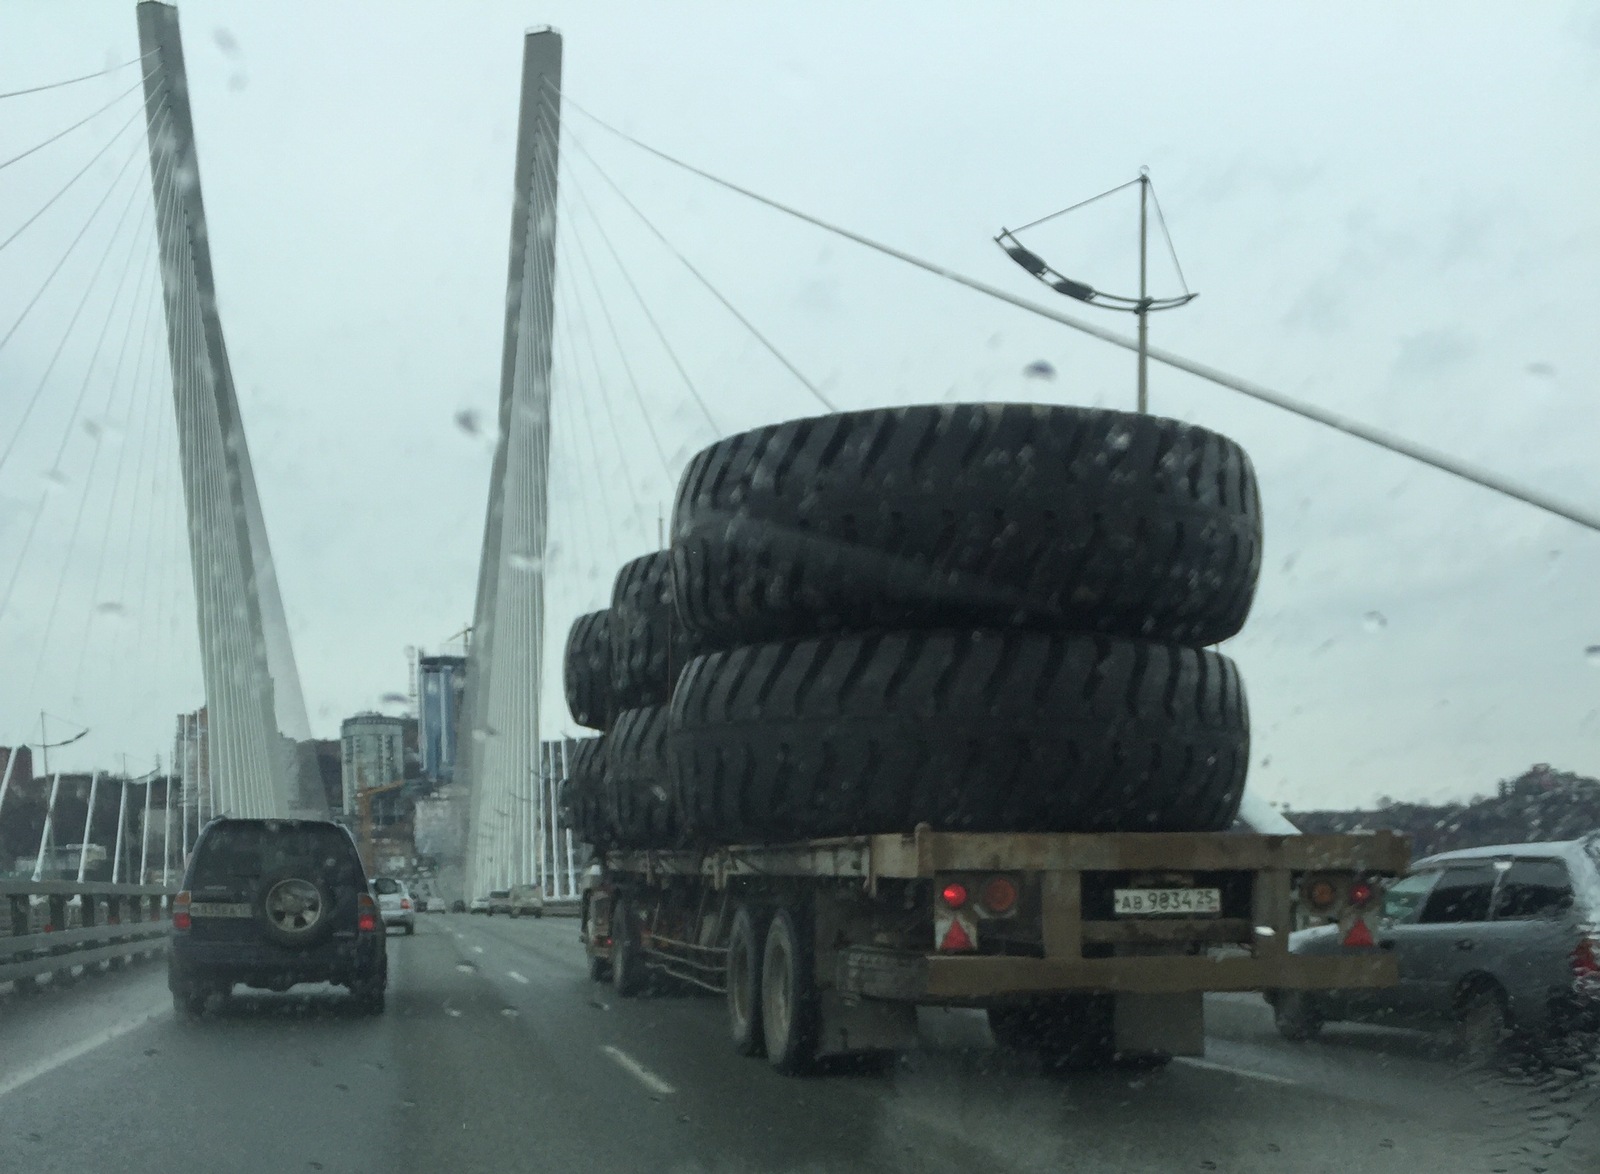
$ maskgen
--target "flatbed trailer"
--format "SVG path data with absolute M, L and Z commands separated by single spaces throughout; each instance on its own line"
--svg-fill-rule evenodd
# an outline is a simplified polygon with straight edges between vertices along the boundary
M 725 996 L 734 1046 L 748 1055 L 765 1052 L 779 1070 L 799 1073 L 823 1056 L 896 1051 L 913 1043 L 918 1005 L 983 1007 L 1000 1042 L 1091 1065 L 1123 1056 L 1163 1057 L 1203 1053 L 1205 992 L 1379 987 L 1397 981 L 1394 957 L 1371 945 L 1387 879 L 1403 873 L 1410 859 L 1408 841 L 1393 833 L 1287 836 L 1228 833 L 1005 834 L 936 832 L 923 825 L 911 833 L 674 851 L 607 852 L 585 888 L 581 931 L 594 979 L 610 979 L 622 997 L 637 994 L 656 976 Z M 1295 956 L 1287 948 L 1292 930 L 1326 922 L 1338 922 L 1352 946 L 1337 956 Z

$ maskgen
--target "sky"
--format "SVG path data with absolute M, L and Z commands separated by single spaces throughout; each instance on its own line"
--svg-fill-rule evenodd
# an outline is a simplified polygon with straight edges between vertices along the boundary
M 1588 6 L 1163 4 L 614 4 L 330 4 L 312 11 L 222 2 L 180 5 L 220 311 L 313 730 L 330 737 L 351 712 L 404 709 L 408 646 L 443 652 L 471 618 L 497 405 L 522 34 L 549 23 L 565 36 L 565 94 L 633 135 L 753 189 L 1041 302 L 1052 297 L 997 251 L 993 234 L 1129 180 L 1148 166 L 1195 303 L 1152 320 L 1155 344 L 1468 459 L 1593 509 L 1600 498 L 1599 335 L 1589 325 L 1600 228 L 1600 20 Z M 575 613 L 604 605 L 618 563 L 652 548 L 679 469 L 716 435 L 820 410 L 816 401 L 613 195 L 591 158 L 778 349 L 842 408 L 961 399 L 1132 407 L 1134 363 L 1124 352 L 883 258 L 676 171 L 612 137 L 567 106 L 559 212 L 547 665 Z M 1253 715 L 1252 788 L 1295 808 L 1470 797 L 1538 762 L 1600 776 L 1600 535 L 1159 365 L 1151 373 L 1152 410 L 1231 434 L 1252 453 L 1263 487 L 1267 552 L 1250 624 L 1224 649 L 1242 663 Z M 173 716 L 201 699 L 154 279 L 145 278 L 138 127 L 114 138 L 137 106 L 128 69 L 78 85 L 2 101 L 0 161 L 111 104 L 61 140 L 0 170 L 0 241 L 111 141 L 83 179 L 0 253 L 0 334 L 9 328 L 104 193 L 112 199 L 0 355 L 1 592 L 18 583 L 0 623 L 0 743 L 38 738 L 41 708 L 59 730 L 91 730 L 56 760 L 79 768 L 168 753 Z M 92 72 L 138 55 L 132 3 L 0 4 L 0 93 Z M 1125 192 L 1023 236 L 1060 270 L 1114 292 L 1136 283 L 1137 199 Z M 1062 302 L 1060 307 L 1131 332 L 1130 318 Z M 1175 291 L 1180 279 L 1156 249 L 1154 292 Z M 552 695 L 550 735 L 573 729 Z M 663 349 L 630 280 L 672 347 Z

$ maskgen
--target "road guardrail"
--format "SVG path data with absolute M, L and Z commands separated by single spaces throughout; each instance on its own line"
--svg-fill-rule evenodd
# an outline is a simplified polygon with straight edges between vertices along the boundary
M 166 886 L 65 881 L 28 881 L 0 879 L 0 982 L 11 981 L 19 994 L 36 990 L 35 977 L 47 973 L 69 978 L 75 966 L 94 966 L 103 961 L 114 968 L 135 957 L 165 952 L 170 932 L 170 903 L 177 890 Z

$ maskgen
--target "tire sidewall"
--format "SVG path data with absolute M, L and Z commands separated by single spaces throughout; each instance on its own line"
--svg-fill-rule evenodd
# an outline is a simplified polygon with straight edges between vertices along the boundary
M 635 997 L 642 992 L 644 984 L 636 925 L 631 902 L 619 900 L 613 910 L 611 926 L 612 936 L 611 978 L 617 996 L 627 998 Z
M 736 913 L 730 932 L 726 976 L 726 999 L 731 1037 L 736 1053 L 747 1056 L 759 1056 L 765 1052 L 764 1011 L 762 999 L 762 964 L 765 946 L 764 936 L 765 918 L 748 906 L 741 906 Z
M 812 974 L 812 951 L 805 932 L 804 918 L 788 907 L 777 910 L 767 928 L 761 963 L 761 1003 L 762 1029 L 768 1060 L 782 1074 L 803 1074 L 812 1068 L 816 1059 L 817 1023 L 816 991 Z

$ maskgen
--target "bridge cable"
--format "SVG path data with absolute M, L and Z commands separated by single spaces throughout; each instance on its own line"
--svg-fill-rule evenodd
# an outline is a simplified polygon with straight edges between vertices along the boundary
M 91 275 L 60 339 L 24 411 L 16 424 L 6 448 L 0 452 L 0 471 L 4 468 L 14 451 L 23 431 L 37 404 L 91 295 L 95 290 L 104 267 L 121 235 L 121 230 L 134 206 L 138 190 L 136 185 L 131 192 Z M 104 206 L 104 197 L 96 210 Z M 109 198 L 112 188 L 106 193 Z
M 714 437 L 721 437 L 725 432 L 717 423 L 692 379 L 678 356 L 612 241 L 585 190 L 574 174 L 568 174 L 567 185 L 576 191 L 595 228 L 657 337 L 685 384 L 712 431 Z
M 581 138 L 571 129 L 570 124 L 564 124 L 567 128 L 569 140 L 580 155 L 593 167 L 603 180 L 657 238 L 679 261 L 751 334 L 792 375 L 831 413 L 839 410 L 814 382 L 801 372 L 795 364 L 690 261 L 654 224 L 599 164 L 583 145 Z
M 140 422 L 135 430 L 133 400 L 129 406 L 123 429 L 123 443 L 119 444 L 112 495 L 107 508 L 101 551 L 91 590 L 91 611 L 84 627 L 72 693 L 76 695 L 79 689 L 95 609 L 101 606 L 99 599 L 111 534 L 115 530 L 119 503 L 123 500 L 124 473 L 129 446 L 136 436 L 141 471 L 145 452 L 150 444 L 150 404 L 158 396 L 155 387 L 161 347 L 150 345 L 156 307 L 163 301 L 159 281 L 147 301 L 134 370 L 136 386 L 144 386 L 144 394 L 138 398 Z M 138 507 L 137 485 L 142 477 L 136 472 L 128 495 L 128 519 L 122 530 L 123 586 L 112 603 L 127 613 L 126 567 L 131 555 L 131 540 Z M 168 183 L 170 167 L 158 168 L 152 185 L 153 203 L 158 217 L 169 226 L 172 218 L 170 205 L 165 207 L 159 196 Z M 158 224 L 156 236 L 156 256 L 159 267 L 161 228 Z M 127 624 L 119 629 L 119 644 L 126 642 Z
M 568 359 L 562 365 L 563 377 L 560 386 L 567 391 L 565 407 L 572 420 L 572 443 L 570 455 L 573 477 L 585 523 L 585 533 L 597 543 L 601 529 L 610 543 L 615 561 L 621 561 L 614 528 L 610 526 L 596 528 L 588 506 L 590 494 L 578 483 L 582 481 L 584 467 L 588 468 L 590 485 L 594 488 L 596 501 L 612 519 L 619 516 L 612 502 L 607 478 L 600 474 L 601 466 L 592 418 L 577 370 L 575 351 L 570 335 L 570 329 L 563 317 L 560 321 L 559 341 Z M 591 460 L 585 461 L 578 449 L 577 425 L 581 411 L 585 425 Z M 594 569 L 599 570 L 598 554 L 591 549 L 590 555 Z
M 1144 348 L 1148 357 L 1165 365 L 1308 419 L 1600 533 L 1600 511 L 1571 504 L 1461 459 L 1321 407 L 1299 401 L 1277 391 L 1154 346 Z M 1043 305 L 821 219 L 698 168 L 653 147 L 602 120 L 563 93 L 564 100 L 599 126 L 666 162 L 814 226 L 952 282 L 1132 352 L 1140 351 L 1137 340 Z
M 72 131 L 82 127 L 132 94 L 136 90 L 143 86 L 149 75 L 146 76 L 102 106 L 83 118 L 48 138 L 12 157 L 0 162 L 0 171 L 5 169 L 64 137 Z
M 44 665 L 60 604 L 73 563 L 82 526 L 100 465 L 101 444 L 96 440 L 90 452 L 87 469 L 84 475 L 56 586 L 39 639 L 39 650 L 28 691 L 28 695 L 37 695 L 38 680 Z M 144 238 L 137 234 L 129 250 L 84 374 L 77 397 L 64 427 L 52 467 L 58 469 L 76 425 L 101 352 L 122 301 L 122 293 Z M 107 391 L 107 413 L 119 388 L 114 380 Z M 141 266 L 138 286 L 142 290 L 148 264 Z M 127 329 L 131 330 L 135 307 L 130 306 Z M 136 233 L 145 226 L 147 215 L 142 217 Z
M 151 54 L 145 54 L 113 66 L 91 73 L 55 82 L 7 92 L 0 93 L 1 100 L 57 89 L 115 73 L 139 63 Z
M 565 259 L 561 270 L 571 275 L 564 288 L 570 293 L 567 300 L 570 314 L 582 329 L 595 379 L 610 426 L 610 432 L 619 460 L 619 475 L 628 492 L 642 526 L 644 515 L 643 507 L 632 479 L 632 465 L 621 443 L 622 432 L 599 360 L 597 348 L 577 279 L 577 269 L 563 234 L 557 234 L 555 256 Z M 566 328 L 568 346 L 575 377 L 581 377 L 577 357 L 576 332 L 569 324 Z
M 4 349 L 40 300 L 84 237 L 115 189 L 123 174 L 139 153 L 137 144 L 135 150 L 128 155 L 118 172 L 76 235 L 3 337 L 0 337 L 0 349 Z M 20 229 L 0 245 L 1 250 L 19 235 Z
M 117 507 L 122 494 L 126 457 L 133 431 L 132 425 L 136 406 L 147 417 L 150 400 L 154 394 L 147 356 L 149 349 L 152 319 L 156 296 L 145 298 L 143 320 L 138 332 L 139 342 L 133 366 L 133 389 L 121 427 L 123 440 L 117 447 L 117 458 L 101 536 L 100 545 L 89 593 L 89 605 L 82 628 L 69 697 L 80 693 L 93 622 L 101 607 L 100 594 Z M 118 371 L 123 360 L 119 354 Z
M 586 314 L 580 314 L 577 321 L 581 327 L 595 380 L 610 427 L 609 431 L 618 455 L 623 479 L 629 490 L 641 528 L 648 525 L 648 521 L 632 478 L 634 462 L 630 461 L 622 445 L 623 431 L 618 422 L 618 415 L 599 357 L 599 351 Z M 557 251 L 568 258 L 567 270 L 576 273 L 576 267 L 572 262 L 563 237 L 557 237 Z M 582 306 L 582 296 L 574 278 L 573 295 L 575 301 Z M 667 469 L 669 480 L 672 473 Z
M 6 238 L 0 241 L 0 252 L 17 239 L 85 175 L 104 154 L 119 141 L 142 112 L 142 108 L 133 112 L 129 118 L 93 156 L 40 206 L 37 210 Z M 129 162 L 140 153 L 141 142 L 129 156 Z
M 630 388 L 637 403 L 662 467 L 668 478 L 672 479 L 672 469 L 654 422 L 651 418 L 642 390 L 627 357 L 626 349 L 594 270 L 586 247 L 575 224 L 569 236 L 573 242 L 616 349 Z

